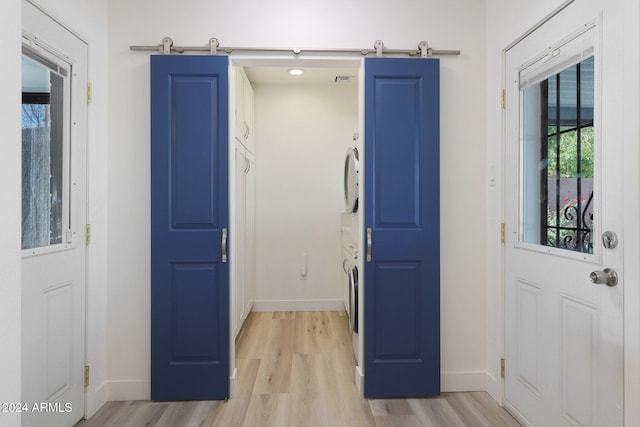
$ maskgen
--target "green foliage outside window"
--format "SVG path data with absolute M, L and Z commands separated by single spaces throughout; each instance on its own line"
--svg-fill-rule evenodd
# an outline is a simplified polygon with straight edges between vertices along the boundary
M 582 224 L 582 231 L 577 231 L 578 217 L 587 202 L 584 197 L 580 197 L 581 210 L 578 206 L 578 199 L 563 198 L 562 202 L 563 206 L 558 210 L 552 210 L 547 205 L 547 225 L 560 228 L 547 228 L 547 245 L 575 250 L 590 253 L 593 245 L 592 238 L 589 228 Z M 560 132 L 560 147 L 559 154 L 560 166 L 559 170 L 560 178 L 572 178 L 593 179 L 594 165 L 594 131 L 592 126 L 579 129 L 581 142 L 578 138 L 578 133 L 576 129 L 571 127 L 561 127 Z M 556 133 L 556 127 L 550 127 L 548 141 L 548 178 L 557 178 Z M 581 151 L 580 156 L 581 174 L 578 174 L 578 146 L 579 142 Z M 592 220 L 593 213 L 590 208 L 586 213 L 585 220 Z M 582 233 L 586 233 L 587 237 L 586 241 L 581 238 Z
M 560 178 L 578 178 L 578 170 L 577 148 L 578 144 L 576 128 L 561 128 L 560 149 Z M 593 127 L 585 127 L 580 130 L 581 142 L 581 156 L 582 178 L 593 178 L 594 164 L 594 132 Z M 549 145 L 548 172 L 548 177 L 556 177 L 556 172 L 557 160 L 555 156 L 556 150 L 556 143 L 555 128 L 551 127 L 549 130 L 549 136 L 548 141 Z

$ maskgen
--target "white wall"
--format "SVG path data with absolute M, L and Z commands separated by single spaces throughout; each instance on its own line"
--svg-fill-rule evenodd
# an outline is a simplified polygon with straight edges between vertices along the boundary
M 4 142 L 0 159 L 0 198 L 1 202 L 0 219 L 3 229 L 0 235 L 0 341 L 3 347 L 0 356 L 0 402 L 20 402 L 21 398 L 21 256 L 21 190 L 19 185 L 7 185 L 7 183 L 21 183 L 21 137 L 20 128 L 21 78 L 20 45 L 21 23 L 21 0 L 0 1 L 0 51 L 3 55 L 0 77 L 3 88 L 0 98 L 0 134 Z M 0 413 L 0 425 L 9 427 L 20 426 L 20 414 Z
M 502 354 L 503 338 L 502 248 L 499 237 L 499 225 L 502 220 L 503 192 L 502 157 L 502 112 L 500 108 L 500 92 L 503 74 L 502 53 L 505 48 L 551 12 L 564 3 L 560 0 L 543 0 L 535 2 L 524 0 L 487 0 L 486 18 L 487 38 L 486 108 L 487 136 L 487 170 L 496 169 L 496 187 L 489 187 L 486 192 L 487 206 L 487 226 L 491 237 L 487 242 L 487 282 L 489 286 L 487 294 L 487 356 L 490 374 L 494 378 L 499 378 L 499 360 Z M 640 281 L 640 271 L 638 266 L 640 234 L 638 220 L 640 216 L 637 193 L 640 180 L 638 169 L 640 154 L 638 149 L 640 98 L 640 7 L 637 0 L 623 0 L 624 16 L 617 24 L 617 28 L 624 33 L 625 43 L 623 47 L 624 57 L 624 79 L 625 93 L 620 102 L 620 114 L 624 115 L 624 131 L 625 139 L 624 158 L 625 184 L 623 190 L 625 266 L 624 270 L 625 302 L 624 326 L 625 382 L 625 425 L 630 426 L 640 425 L 640 410 L 637 404 L 637 398 L 640 392 L 640 291 L 637 285 Z M 500 402 L 502 396 L 502 388 L 499 381 L 491 381 L 488 385 L 489 392 Z M 596 0 L 604 9 L 609 4 L 606 0 Z
M 340 213 L 344 212 L 343 191 L 344 156 L 348 146 L 353 144 L 352 137 L 358 130 L 358 82 L 338 85 L 331 82 L 323 85 L 273 85 L 255 86 L 256 150 L 256 261 L 256 309 L 267 309 L 279 306 L 281 310 L 310 309 L 309 301 L 320 300 L 325 303 L 315 307 L 342 307 L 340 288 L 342 253 L 340 226 Z M 306 280 L 299 280 L 302 253 L 308 255 L 308 272 Z
M 188 0 L 177 2 L 166 0 L 110 0 L 109 5 L 109 87 L 110 91 L 109 194 L 109 284 L 108 307 L 110 399 L 149 398 L 150 272 L 149 151 L 149 54 L 129 52 L 129 44 L 158 44 L 163 36 L 171 36 L 177 45 L 205 45 L 211 37 L 217 37 L 223 46 L 373 47 L 375 40 L 382 39 L 389 48 L 411 48 L 426 39 L 435 49 L 462 49 L 462 56 L 441 58 L 442 267 L 442 351 L 443 387 L 447 389 L 484 389 L 486 385 L 485 323 L 486 309 L 480 301 L 486 300 L 485 139 L 485 40 L 484 1 L 458 0 L 443 2 L 432 0 L 380 1 L 350 1 L 299 2 L 294 0 L 255 2 L 247 0 L 226 1 Z

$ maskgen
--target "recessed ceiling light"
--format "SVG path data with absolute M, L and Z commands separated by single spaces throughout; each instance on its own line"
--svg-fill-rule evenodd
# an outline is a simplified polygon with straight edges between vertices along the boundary
M 296 76 L 301 75 L 305 72 L 301 69 L 297 68 L 291 68 L 289 69 L 288 70 L 288 74 Z

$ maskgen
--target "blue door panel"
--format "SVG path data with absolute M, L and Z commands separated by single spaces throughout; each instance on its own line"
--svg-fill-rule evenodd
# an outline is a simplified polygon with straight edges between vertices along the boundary
M 218 225 L 217 210 L 211 208 L 217 204 L 216 198 L 221 195 L 213 189 L 217 188 L 218 159 L 217 146 L 209 142 L 215 141 L 219 123 L 215 120 L 218 116 L 217 103 L 211 101 L 218 99 L 217 89 L 218 79 L 211 76 L 176 76 L 171 79 L 171 89 L 173 104 L 171 110 L 175 114 L 171 152 L 171 189 L 172 221 L 174 228 L 213 228 Z M 198 182 L 197 187 L 192 184 Z
M 228 57 L 164 55 L 151 57 L 151 319 L 151 396 L 153 400 L 182 400 L 223 399 L 229 396 L 229 264 L 221 262 L 222 229 L 228 227 Z
M 374 319 L 375 351 L 373 357 L 375 364 L 386 360 L 405 359 L 420 359 L 419 337 L 423 326 L 420 321 L 420 313 L 421 307 L 419 303 L 421 295 L 420 278 L 420 263 L 414 262 L 377 262 L 375 273 L 378 285 L 376 288 L 374 308 L 376 315 Z M 400 331 L 395 329 L 397 324 L 404 325 Z
M 209 285 L 218 281 L 218 272 L 215 264 L 198 263 L 184 264 L 175 262 L 172 266 L 171 290 L 172 300 L 172 307 L 170 319 L 171 336 L 172 336 L 171 362 L 193 362 L 216 363 L 220 360 L 218 336 L 219 318 L 219 310 L 211 310 L 220 304 L 218 292 L 218 288 Z M 202 339 L 199 328 L 194 328 L 194 325 L 200 325 L 211 332 L 211 339 Z
M 418 118 L 420 93 L 420 79 L 408 77 L 406 78 L 376 78 L 375 86 L 376 99 L 385 100 L 376 104 L 376 116 L 386 120 L 375 120 L 376 150 L 375 164 L 376 184 L 376 226 L 389 227 L 405 227 L 414 228 L 419 227 L 420 214 L 417 197 L 406 197 L 412 195 L 416 196 L 420 182 L 420 144 L 416 142 L 417 132 L 416 125 L 420 122 Z M 408 143 L 398 144 L 393 141 L 405 141 Z M 394 126 L 388 126 L 389 121 Z
M 371 228 L 372 241 L 371 262 L 365 262 L 365 337 L 365 396 L 375 398 L 431 396 L 440 394 L 440 382 L 439 197 L 439 61 L 435 59 L 390 59 L 372 58 L 365 61 L 365 228 Z

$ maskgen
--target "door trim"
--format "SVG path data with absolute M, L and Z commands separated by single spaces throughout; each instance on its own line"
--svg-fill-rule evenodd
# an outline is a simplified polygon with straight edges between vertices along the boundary
M 308 58 L 289 59 L 280 57 L 274 58 L 264 54 L 255 54 L 239 53 L 229 57 L 229 112 L 235 111 L 235 95 L 236 79 L 233 71 L 235 67 L 256 67 L 263 66 L 292 67 L 357 68 L 359 72 L 358 80 L 359 84 L 359 101 L 358 134 L 364 135 L 364 58 L 358 57 L 341 57 L 320 55 Z M 289 311 L 293 308 L 302 309 L 306 311 L 340 310 L 344 305 L 341 298 L 333 300 L 322 300 L 313 302 L 293 300 L 271 301 L 255 300 L 252 311 Z M 236 343 L 234 339 L 230 339 L 230 397 L 234 398 L 237 381 L 237 373 L 235 358 Z M 229 207 L 235 207 L 236 182 L 235 177 L 235 159 L 229 155 Z M 238 143 L 233 134 L 235 127 L 235 114 L 229 114 L 229 153 L 234 152 Z M 233 245 L 230 265 L 229 288 L 236 287 L 235 257 Z M 362 394 L 364 378 L 363 366 L 356 361 L 356 385 Z M 230 210 L 230 235 L 235 236 L 237 227 L 234 212 Z M 359 217 L 360 230 L 359 235 L 363 235 L 363 209 L 359 209 L 358 213 Z M 358 354 L 363 354 L 363 334 L 359 333 Z M 359 205 L 364 204 L 364 196 L 363 185 L 359 185 Z M 364 328 L 363 323 L 363 309 L 358 307 L 360 329 Z M 364 159 L 364 148 L 361 143 L 359 150 L 361 170 Z M 356 263 L 361 275 L 364 269 L 361 256 Z M 364 297 L 364 291 L 362 285 L 359 290 L 361 301 Z M 230 337 L 233 336 L 232 321 L 230 317 Z M 230 292 L 229 307 L 233 306 Z
M 640 258 L 640 203 L 637 196 L 638 190 L 637 185 L 640 181 L 640 171 L 638 167 L 640 156 L 640 149 L 637 143 L 640 139 L 640 124 L 637 119 L 640 115 L 640 66 L 638 60 L 640 53 L 636 42 L 640 40 L 640 4 L 635 0 L 624 0 L 624 39 L 637 41 L 625 46 L 624 56 L 625 82 L 625 93 L 623 98 L 625 131 L 627 142 L 624 147 L 624 167 L 623 179 L 625 183 L 636 183 L 636 186 L 625 186 L 623 190 L 624 204 L 623 228 L 626 239 L 623 257 L 624 273 L 627 283 L 640 283 L 640 266 L 638 262 Z M 623 414 L 625 426 L 640 426 L 640 408 L 637 404 L 637 397 L 640 393 L 640 288 L 636 286 L 626 286 L 624 290 L 623 321 L 623 336 L 624 404 Z
M 535 24 L 507 46 L 503 51 L 503 59 L 505 58 L 506 52 L 512 48 L 523 40 L 528 36 L 538 29 L 547 22 L 575 1 L 576 0 L 565 0 L 565 2 L 560 5 Z M 506 78 L 503 72 L 503 86 Z

